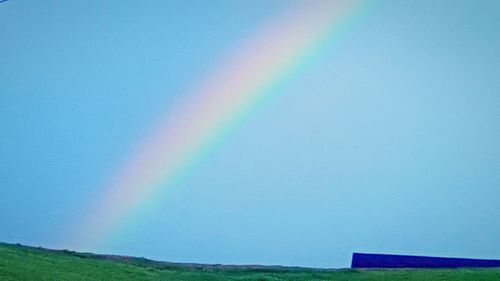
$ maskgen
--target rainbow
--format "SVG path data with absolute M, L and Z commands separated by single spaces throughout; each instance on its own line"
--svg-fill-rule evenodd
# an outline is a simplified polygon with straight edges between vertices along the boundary
M 103 193 L 87 208 L 84 217 L 79 219 L 80 224 L 73 228 L 77 245 L 92 249 L 113 235 L 126 221 L 131 215 L 152 200 L 153 196 L 173 183 L 179 174 L 185 172 L 219 139 L 262 101 L 278 91 L 277 88 L 307 66 L 342 35 L 348 27 L 365 12 L 369 2 L 362 0 L 307 0 L 270 22 L 261 26 L 251 36 L 239 43 L 235 49 L 187 95 L 163 117 L 155 130 L 140 143 L 102 189 Z

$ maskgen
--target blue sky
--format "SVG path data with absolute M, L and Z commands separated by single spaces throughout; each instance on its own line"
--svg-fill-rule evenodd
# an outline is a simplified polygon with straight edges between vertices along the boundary
M 222 141 L 221 145 L 187 174 L 183 182 L 158 199 L 147 216 L 121 232 L 103 251 L 165 260 L 216 263 L 253 263 L 332 267 L 347 267 L 352 251 L 488 258 L 499 258 L 500 217 L 500 33 L 499 2 L 483 1 L 378 1 L 371 12 L 352 28 L 339 42 L 294 80 L 289 81 L 280 94 L 257 110 Z M 273 19 L 297 1 L 11 1 L 0 3 L 0 241 L 64 248 L 66 228 L 122 161 L 132 145 L 152 128 L 153 122 L 164 113 L 227 54 L 238 40 L 243 39 L 262 23 Z

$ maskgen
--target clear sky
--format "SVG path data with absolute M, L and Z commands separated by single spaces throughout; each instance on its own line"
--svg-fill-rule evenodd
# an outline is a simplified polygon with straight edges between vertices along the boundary
M 218 146 L 186 173 L 180 183 L 159 195 L 142 215 L 130 215 L 128 224 L 98 251 L 141 256 L 168 261 L 214 263 L 247 263 L 334 267 L 348 267 L 352 251 L 500 259 L 500 61 L 500 1 L 379 1 L 315 62 L 288 81 L 279 94 L 261 106 L 222 139 Z M 292 0 L 216 1 L 39 1 L 11 0 L 0 4 L 0 241 L 65 248 L 71 222 L 82 212 L 137 142 L 151 131 L 156 120 L 167 112 L 241 40 L 297 2 Z

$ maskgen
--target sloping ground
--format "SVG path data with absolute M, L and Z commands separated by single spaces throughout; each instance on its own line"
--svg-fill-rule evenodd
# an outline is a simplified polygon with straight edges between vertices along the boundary
M 73 281 L 86 280 L 355 280 L 478 280 L 500 280 L 500 268 L 472 269 L 437 269 L 423 270 L 417 269 L 377 270 L 345 269 L 333 270 L 279 267 L 249 266 L 229 266 L 215 265 L 185 264 L 158 262 L 140 258 L 88 254 L 65 251 L 58 251 L 8 244 L 0 243 L 0 280 L 53 280 L 62 281 L 69 280 Z

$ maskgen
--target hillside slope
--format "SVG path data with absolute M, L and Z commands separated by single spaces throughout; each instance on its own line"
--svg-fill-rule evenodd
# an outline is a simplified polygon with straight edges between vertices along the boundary
M 10 244 L 0 243 L 0 280 L 28 280 L 32 281 L 41 280 L 74 281 L 89 280 L 355 280 L 496 280 L 500 280 L 500 268 L 478 269 L 469 269 L 401 270 L 360 270 L 346 269 L 332 270 L 289 267 L 239 266 L 184 264 L 152 261 L 142 258 L 102 255 L 64 251 L 58 251 Z

